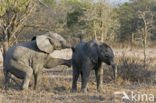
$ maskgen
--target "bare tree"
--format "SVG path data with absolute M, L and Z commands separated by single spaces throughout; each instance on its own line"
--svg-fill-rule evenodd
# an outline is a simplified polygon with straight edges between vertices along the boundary
M 112 17 L 114 14 L 112 13 L 113 9 L 113 7 L 105 2 L 105 0 L 97 0 L 97 3 L 94 2 L 89 0 L 85 0 L 90 3 L 90 8 L 86 10 L 85 15 L 83 19 L 88 22 L 85 22 L 89 24 L 87 24 L 93 31 L 95 39 L 102 41 L 114 40 L 115 32 L 114 34 L 115 27 L 119 26 L 117 21 L 112 19 Z
M 139 18 L 142 19 L 143 24 L 143 28 L 141 28 L 142 33 L 142 37 L 144 50 L 144 68 L 146 68 L 146 58 L 147 60 L 146 53 L 147 44 L 149 43 L 147 43 L 150 39 L 150 32 L 153 26 L 153 15 L 150 9 L 146 7 L 146 10 L 144 11 L 139 11 Z

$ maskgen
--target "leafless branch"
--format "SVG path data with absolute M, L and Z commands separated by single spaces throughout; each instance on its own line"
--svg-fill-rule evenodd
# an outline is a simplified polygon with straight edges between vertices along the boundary
M 15 21 L 14 25 L 15 24 L 12 32 L 11 33 L 11 37 L 10 35 L 9 41 L 15 36 L 16 32 L 18 32 L 23 25 L 26 19 L 31 13 L 34 8 L 34 4 L 32 3 L 31 5 L 30 3 L 26 6 L 28 6 L 25 11 L 23 15 L 19 18 L 22 18 L 18 21 Z

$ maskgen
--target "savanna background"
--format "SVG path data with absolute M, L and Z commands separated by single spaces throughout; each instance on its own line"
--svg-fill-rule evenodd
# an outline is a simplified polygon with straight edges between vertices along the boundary
M 104 0 L 0 0 L 0 44 L 1 48 L 0 57 L 0 103 L 63 103 L 111 103 L 132 102 L 130 101 L 121 100 L 122 95 L 115 95 L 114 92 L 119 91 L 124 91 L 129 94 L 132 90 L 134 93 L 153 94 L 156 96 L 156 24 L 156 0 L 130 0 L 126 2 L 118 0 L 114 1 Z M 88 88 L 88 93 L 70 93 L 72 82 L 72 69 L 65 66 L 58 66 L 49 70 L 45 69 L 42 74 L 42 82 L 40 86 L 40 91 L 33 91 L 33 78 L 31 82 L 30 89 L 26 91 L 19 91 L 21 80 L 14 77 L 18 84 L 11 80 L 9 91 L 5 91 L 3 83 L 4 79 L 3 74 L 3 58 L 2 53 L 5 53 L 7 49 L 16 44 L 30 41 L 33 36 L 43 34 L 49 31 L 54 31 L 66 38 L 74 47 L 79 41 L 78 35 L 83 35 L 83 41 L 87 41 L 93 39 L 104 42 L 110 45 L 114 51 L 115 55 L 115 60 L 118 65 L 118 78 L 115 84 L 113 80 L 112 68 L 104 64 L 103 65 L 104 72 L 103 91 L 99 93 L 96 90 L 96 84 L 94 71 L 91 72 Z M 64 50 L 56 51 L 50 55 L 57 58 L 63 58 L 67 59 L 71 58 L 72 52 L 69 48 Z M 80 79 L 79 77 L 78 86 L 78 92 L 80 89 Z M 145 103 L 145 100 L 139 102 Z

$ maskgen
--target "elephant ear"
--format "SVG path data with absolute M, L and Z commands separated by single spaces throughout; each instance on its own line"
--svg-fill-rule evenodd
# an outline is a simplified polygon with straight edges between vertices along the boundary
M 42 51 L 48 53 L 52 53 L 54 49 L 54 48 L 48 35 L 46 33 L 45 35 L 41 35 L 36 37 L 36 43 L 38 48 Z

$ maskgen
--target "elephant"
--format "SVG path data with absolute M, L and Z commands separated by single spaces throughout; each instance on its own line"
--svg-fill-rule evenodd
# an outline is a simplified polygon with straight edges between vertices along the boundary
M 87 91 L 86 86 L 87 88 L 87 83 L 89 79 L 90 72 L 91 70 L 95 70 L 96 79 L 97 87 L 97 91 L 102 91 L 103 75 L 102 61 L 103 62 L 107 64 L 107 65 L 111 65 L 113 69 L 114 77 L 115 80 L 117 77 L 117 68 L 116 64 L 114 60 L 114 55 L 113 50 L 105 43 L 96 41 L 94 39 L 87 42 L 83 42 L 83 41 L 79 43 L 76 47 L 72 47 L 73 54 L 72 55 L 72 63 L 73 75 L 72 88 L 72 92 L 78 91 L 77 90 L 77 81 L 80 73 L 81 75 L 81 90 L 82 92 L 86 92 Z
M 21 85 L 21 89 L 24 90 L 28 89 L 29 83 L 32 76 L 34 76 L 34 89 L 36 90 L 38 87 L 41 75 L 40 75 L 43 68 L 50 68 L 54 67 L 58 65 L 65 65 L 69 67 L 71 66 L 71 59 L 67 60 L 65 59 L 53 58 L 49 55 L 55 50 L 57 50 L 67 48 L 71 48 L 71 46 L 63 37 L 56 33 L 48 32 L 44 34 L 39 36 L 33 37 L 32 41 L 25 43 L 16 45 L 11 47 L 6 54 L 4 64 L 4 70 L 3 68 L 5 80 L 4 83 L 6 88 L 8 87 L 8 83 L 10 78 L 11 73 L 12 74 L 18 78 L 21 79 L 23 79 L 23 81 Z

